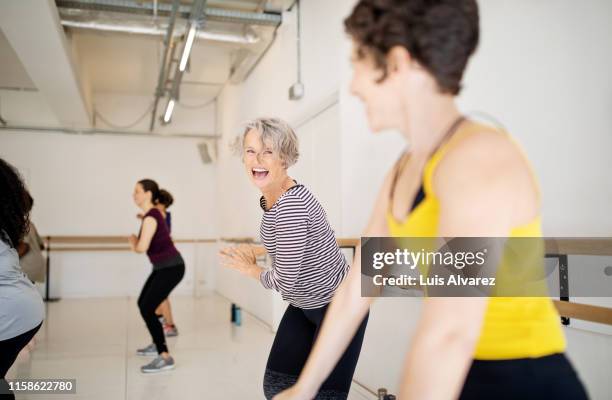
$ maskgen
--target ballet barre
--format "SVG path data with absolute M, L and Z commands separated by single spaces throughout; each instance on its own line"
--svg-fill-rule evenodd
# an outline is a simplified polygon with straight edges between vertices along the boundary
M 51 236 L 45 236 L 46 264 L 45 295 L 44 300 L 47 302 L 53 302 L 60 299 L 50 297 L 50 284 L 51 252 L 104 252 L 131 251 L 131 249 L 127 244 L 128 240 L 128 236 L 66 236 L 55 235 Z M 189 238 L 185 239 L 175 239 L 174 243 L 216 243 L 218 239 L 206 238 Z
M 606 238 L 565 238 L 561 239 L 545 239 L 546 257 L 558 259 L 560 278 L 562 285 L 562 292 L 559 300 L 553 300 L 564 324 L 569 324 L 570 318 L 574 318 L 586 321 L 612 325 L 612 308 L 577 303 L 569 301 L 568 280 L 568 255 L 585 255 L 612 256 L 612 239 Z M 47 266 L 46 292 L 45 301 L 52 301 L 57 300 L 49 297 L 50 256 L 51 252 L 112 251 L 131 251 L 127 244 L 128 236 L 46 236 Z M 216 243 L 221 242 L 241 244 L 251 244 L 257 247 L 262 247 L 253 237 L 224 237 L 219 239 L 213 238 L 191 238 L 175 239 L 174 243 Z M 354 253 L 360 242 L 360 238 L 337 238 L 339 247 L 352 249 Z
M 558 259 L 561 288 L 561 292 L 560 300 L 552 300 L 559 313 L 564 325 L 569 325 L 571 317 L 585 321 L 599 323 L 608 325 L 612 325 L 612 308 L 578 303 L 569 301 L 569 268 L 568 255 L 612 256 L 612 239 L 608 238 L 560 238 L 556 239 L 544 239 L 545 245 L 546 257 Z M 352 247 L 354 251 L 360 243 L 360 238 L 337 238 L 340 247 Z

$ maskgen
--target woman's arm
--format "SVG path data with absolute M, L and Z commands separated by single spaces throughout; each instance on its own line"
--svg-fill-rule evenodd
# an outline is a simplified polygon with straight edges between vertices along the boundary
M 304 200 L 288 194 L 282 201 L 277 203 L 276 210 L 274 231 L 275 239 L 275 251 L 274 264 L 271 269 L 264 270 L 261 274 L 260 281 L 265 288 L 272 289 L 281 293 L 292 293 L 303 266 L 303 260 L 310 242 L 309 231 L 310 217 Z
M 264 246 L 260 245 L 244 245 L 244 246 L 248 246 L 248 251 L 252 252 L 252 253 L 255 257 L 259 257 L 264 255 L 267 254 L 266 248 Z M 240 245 L 239 249 L 243 248 L 244 247 Z
M 138 253 L 145 253 L 149 248 L 152 239 L 154 235 L 157 228 L 157 221 L 153 217 L 149 216 L 144 218 L 139 238 L 134 235 L 132 235 L 129 239 L 130 246 L 132 250 Z
M 462 386 L 471 362 L 475 346 L 479 337 L 482 321 L 488 301 L 487 297 L 471 298 L 437 297 L 439 298 L 425 298 L 420 319 L 404 363 L 399 399 L 434 400 L 449 400 L 458 398 Z
M 30 245 L 24 241 L 22 241 L 18 244 L 17 249 L 17 250 L 19 258 L 21 258 L 26 255 L 29 251 L 30 249 Z

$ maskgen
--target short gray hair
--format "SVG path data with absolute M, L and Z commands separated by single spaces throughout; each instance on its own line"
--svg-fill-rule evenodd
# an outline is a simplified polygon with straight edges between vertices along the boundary
M 252 130 L 259 132 L 263 141 L 271 143 L 274 151 L 278 153 L 280 158 L 285 162 L 287 168 L 295 164 L 299 157 L 299 143 L 297 135 L 288 123 L 278 118 L 257 118 L 247 122 L 244 127 L 243 133 L 238 137 L 232 146 L 236 154 L 242 154 L 244 147 L 244 143 L 247 133 Z

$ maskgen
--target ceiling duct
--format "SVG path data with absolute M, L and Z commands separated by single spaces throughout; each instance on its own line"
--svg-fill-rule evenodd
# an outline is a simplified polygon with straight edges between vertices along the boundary
M 61 24 L 67 28 L 79 29 L 131 34 L 137 34 L 161 36 L 165 35 L 167 31 L 167 25 L 154 24 L 148 21 L 143 21 L 139 23 L 122 23 L 122 21 L 111 20 L 81 21 L 66 19 L 62 19 Z M 226 42 L 247 45 L 257 43 L 260 39 L 253 29 L 247 26 L 243 29 L 243 33 L 238 33 L 204 30 L 199 30 L 196 34 L 196 38 L 204 40 Z M 186 22 L 182 21 L 176 24 L 176 28 L 173 32 L 173 36 L 183 36 L 186 32 L 187 27 Z
M 173 20 L 172 38 L 185 37 L 189 27 L 189 21 L 192 5 L 178 4 L 174 18 L 172 18 L 172 4 L 157 2 L 142 2 L 127 0 L 56 0 L 62 24 L 65 28 L 131 34 L 155 35 L 162 36 L 167 34 L 170 20 Z M 276 30 L 282 21 L 281 7 L 271 8 L 265 2 L 264 12 L 253 12 L 205 6 L 202 17 L 206 20 L 206 27 L 196 33 L 196 39 L 233 43 L 239 46 L 232 54 L 230 77 L 229 81 L 235 84 L 244 81 L 255 67 L 271 45 L 276 35 Z
M 141 2 L 125 0 L 56 0 L 56 4 L 60 11 L 69 10 L 78 10 L 101 11 L 128 14 L 140 15 L 152 17 L 158 16 L 167 17 L 171 15 L 172 5 L 158 2 L 157 5 L 147 2 Z M 277 13 L 265 12 L 258 13 L 235 10 L 229 10 L 218 8 L 207 7 L 204 11 L 204 17 L 207 21 L 216 22 L 271 26 L 275 27 L 279 26 L 282 21 L 281 15 Z M 189 19 L 191 11 L 191 5 L 180 5 L 177 11 L 177 17 L 181 19 Z

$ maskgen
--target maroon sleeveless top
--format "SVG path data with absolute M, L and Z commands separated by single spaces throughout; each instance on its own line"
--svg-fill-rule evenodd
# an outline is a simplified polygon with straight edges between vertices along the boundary
M 169 230 L 164 218 L 161 213 L 157 208 L 153 207 L 144 215 L 143 220 L 147 217 L 151 217 L 155 219 L 157 223 L 157 227 L 152 239 L 149 247 L 146 253 L 154 267 L 164 267 L 174 265 L 176 259 L 179 264 L 181 260 L 180 255 L 171 238 Z

